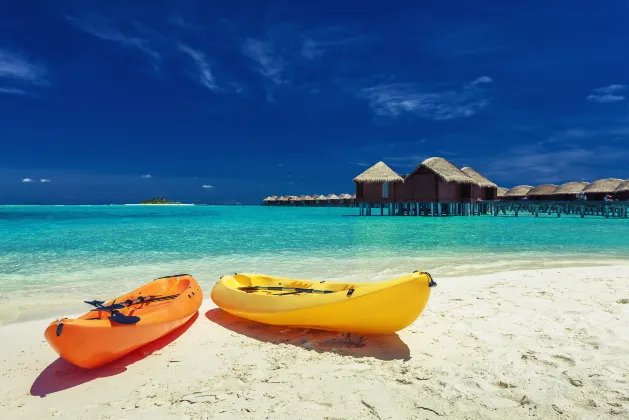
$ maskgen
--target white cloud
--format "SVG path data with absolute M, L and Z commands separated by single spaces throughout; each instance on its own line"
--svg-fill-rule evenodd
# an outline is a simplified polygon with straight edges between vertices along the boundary
M 34 182 L 33 179 L 29 178 L 25 178 L 21 181 L 24 183 L 30 183 Z
M 212 73 L 208 62 L 204 54 L 200 51 L 194 49 L 181 43 L 178 48 L 182 52 L 190 57 L 196 64 L 200 83 L 211 91 L 217 92 L 221 90 L 216 83 L 215 78 Z
M 493 83 L 493 79 L 487 76 L 481 76 L 475 80 L 471 82 L 470 82 L 469 86 L 474 86 L 480 84 L 482 84 Z
M 625 97 L 617 93 L 627 89 L 627 85 L 617 84 L 612 84 L 607 86 L 593 89 L 593 93 L 587 96 L 586 99 L 592 101 L 602 103 L 608 103 L 617 102 L 625 100 Z
M 358 166 L 365 167 L 369 167 L 373 165 L 373 163 L 369 163 L 361 160 L 353 160 L 355 161 L 351 161 L 348 163 Z
M 40 178 L 40 182 L 43 183 L 49 183 L 52 181 L 49 179 L 42 178 L 41 180 Z
M 363 38 L 354 36 L 347 36 L 347 33 L 342 28 L 336 27 L 332 27 L 314 31 L 310 31 L 304 34 L 300 52 L 301 56 L 309 60 L 313 60 L 322 56 L 327 52 L 335 48 L 347 46 L 360 42 Z
M 140 178 L 145 179 L 151 179 L 152 177 L 152 175 L 150 174 L 145 174 L 140 176 L 142 177 Z
M 608 103 L 622 101 L 626 98 L 625 97 L 620 95 L 606 94 L 602 95 L 598 95 L 592 94 L 593 95 L 589 95 L 585 98 L 588 100 L 597 102 L 602 103 Z
M 47 73 L 45 68 L 20 54 L 0 49 L 0 82 L 5 86 L 0 86 L 0 94 L 26 95 L 28 92 L 22 88 L 26 85 L 47 85 L 46 74 Z
M 621 91 L 627 89 L 627 86 L 622 84 L 610 84 L 610 85 L 603 87 L 594 89 L 594 92 L 602 93 L 606 94 L 610 94 Z
M 267 41 L 252 39 L 247 39 L 243 47 L 243 52 L 246 56 L 257 64 L 257 70 L 261 75 L 270 80 L 275 84 L 278 85 L 285 83 L 283 76 L 286 64 L 280 57 L 275 54 L 272 44 Z
M 104 18 L 97 16 L 85 17 L 81 19 L 66 16 L 66 19 L 74 26 L 86 33 L 95 37 L 105 40 L 118 43 L 126 47 L 140 51 L 154 60 L 160 60 L 161 56 L 151 45 L 150 41 L 142 37 L 138 36 L 128 35 L 115 28 L 113 24 Z M 136 30 L 141 25 L 135 24 Z
M 469 117 L 475 115 L 489 104 L 489 99 L 485 98 L 484 91 L 480 86 L 492 82 L 486 75 L 467 84 L 460 90 L 449 90 L 441 92 L 427 92 L 414 83 L 403 83 L 383 84 L 363 89 L 357 94 L 361 98 L 366 99 L 376 115 L 396 118 L 405 113 L 436 120 L 444 120 Z
M 28 93 L 27 92 L 21 89 L 11 88 L 6 88 L 0 87 L 0 93 L 9 94 L 21 95 L 25 95 Z
M 214 186 L 206 184 L 207 185 L 202 185 L 202 188 L 207 189 L 214 189 Z
M 4 50 L 0 50 L 0 78 L 5 78 L 36 84 L 46 84 L 45 78 L 46 70 L 25 57 L 21 55 Z

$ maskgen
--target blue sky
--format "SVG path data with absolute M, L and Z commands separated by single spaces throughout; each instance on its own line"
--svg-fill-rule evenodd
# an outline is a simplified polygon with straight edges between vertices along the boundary
M 355 2 L 264 2 L 252 7 L 252 2 L 170 1 L 21 1 L 0 4 L 0 203 L 88 203 L 135 202 L 155 195 L 201 203 L 256 203 L 267 195 L 353 192 L 352 178 L 380 159 L 404 174 L 426 157 L 443 156 L 460 166 L 471 165 L 502 186 L 597 179 L 606 177 L 629 178 L 629 30 L 629 5 L 626 1 L 584 2 L 421 1 Z

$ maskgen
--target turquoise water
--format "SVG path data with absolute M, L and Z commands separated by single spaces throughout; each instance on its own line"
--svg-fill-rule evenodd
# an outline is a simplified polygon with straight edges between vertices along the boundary
M 294 208 L 187 206 L 0 206 L 0 322 L 43 316 L 50 317 L 50 312 L 61 315 L 81 311 L 83 299 L 115 297 L 156 277 L 181 273 L 193 274 L 208 293 L 213 283 L 222 275 L 235 272 L 261 272 L 281 276 L 333 280 L 378 281 L 415 270 L 428 270 L 436 277 L 455 276 L 527 268 L 618 263 L 629 263 L 629 219 L 554 217 L 543 218 L 499 216 L 441 218 L 419 217 L 356 217 L 358 210 L 349 208 Z

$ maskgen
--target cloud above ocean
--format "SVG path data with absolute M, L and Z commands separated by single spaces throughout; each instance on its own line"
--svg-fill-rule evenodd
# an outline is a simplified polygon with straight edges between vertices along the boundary
M 358 97 L 366 100 L 369 106 L 376 115 L 397 118 L 403 114 L 407 114 L 437 120 L 446 120 L 470 117 L 476 114 L 489 105 L 490 100 L 483 86 L 494 82 L 489 76 L 483 76 L 464 84 L 462 88 L 439 91 L 431 91 L 414 82 L 383 84 L 367 87 L 359 91 Z
M 593 90 L 593 93 L 587 96 L 586 99 L 596 102 L 603 103 L 607 103 L 623 101 L 625 100 L 625 96 L 621 94 L 627 89 L 627 85 L 617 84 L 612 84 L 607 86 L 599 88 Z

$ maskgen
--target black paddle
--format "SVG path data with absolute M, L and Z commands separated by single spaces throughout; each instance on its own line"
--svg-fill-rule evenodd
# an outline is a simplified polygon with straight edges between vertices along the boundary
M 119 312 L 119 311 L 115 310 L 111 311 L 111 316 L 108 318 L 112 321 L 116 323 L 126 325 L 130 325 L 135 324 L 140 321 L 140 317 L 136 316 L 131 316 L 125 315 Z
M 140 297 L 134 300 L 129 300 L 115 304 L 107 306 L 102 306 L 104 302 L 95 300 L 91 301 L 83 301 L 86 303 L 95 307 L 92 311 L 101 311 L 99 310 L 109 311 L 123 308 L 135 305 L 160 301 L 168 300 L 176 298 L 179 294 L 163 296 L 156 296 Z
M 110 320 L 118 324 L 127 325 L 132 325 L 137 323 L 140 321 L 140 317 L 136 316 L 125 315 L 117 310 L 134 305 L 177 298 L 178 294 L 175 295 L 148 297 L 140 297 L 134 300 L 129 300 L 116 304 L 114 299 L 112 304 L 107 306 L 103 306 L 104 302 L 95 300 L 91 301 L 86 301 L 84 302 L 96 307 L 92 311 L 105 311 L 110 312 Z
M 90 302 L 85 302 L 97 307 L 93 310 L 106 311 L 110 313 L 109 319 L 114 322 L 120 324 L 126 325 L 130 325 L 135 324 L 140 321 L 140 318 L 136 316 L 128 316 L 121 313 L 116 309 L 126 307 L 122 304 L 115 304 L 115 299 L 112 304 L 106 307 L 102 306 L 102 302 L 94 300 Z

